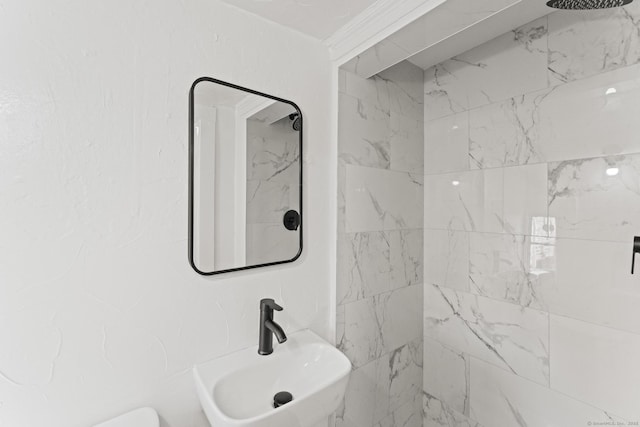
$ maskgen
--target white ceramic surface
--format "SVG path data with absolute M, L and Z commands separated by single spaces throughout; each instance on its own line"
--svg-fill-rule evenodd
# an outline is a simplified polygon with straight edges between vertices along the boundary
M 277 427 L 282 426 L 299 427 L 312 426 L 335 411 L 344 396 L 351 368 L 350 362 L 341 352 L 309 330 L 294 333 L 283 345 L 277 345 L 272 354 L 267 356 L 259 355 L 255 346 L 228 355 L 194 367 L 193 371 L 197 392 L 203 409 L 211 424 L 216 427 Z M 293 401 L 276 409 L 272 407 L 274 394 L 288 390 L 293 396 Z

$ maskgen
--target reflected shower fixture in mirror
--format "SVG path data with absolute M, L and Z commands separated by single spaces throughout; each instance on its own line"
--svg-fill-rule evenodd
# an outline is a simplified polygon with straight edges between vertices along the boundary
M 194 81 L 189 94 L 189 204 L 188 255 L 191 266 L 199 274 L 210 275 L 293 262 L 300 256 L 302 248 L 302 148 L 303 116 L 297 105 L 290 101 L 204 76 Z

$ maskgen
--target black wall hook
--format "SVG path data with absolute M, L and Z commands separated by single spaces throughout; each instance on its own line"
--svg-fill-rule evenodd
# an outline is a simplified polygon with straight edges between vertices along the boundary
M 640 239 L 639 235 L 634 237 L 634 242 L 632 255 L 632 259 L 631 274 L 634 274 L 635 260 L 637 252 L 638 253 L 640 253 Z

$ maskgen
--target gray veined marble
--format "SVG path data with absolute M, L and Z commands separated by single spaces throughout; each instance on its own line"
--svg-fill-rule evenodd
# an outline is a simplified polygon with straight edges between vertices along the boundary
M 337 426 L 351 427 L 370 426 L 374 425 L 374 413 L 376 406 L 376 395 L 377 367 L 378 361 L 375 360 L 359 368 L 354 369 L 350 376 L 345 395 L 344 406 L 338 410 L 336 416 Z
M 414 229 L 423 227 L 423 217 L 424 183 L 422 175 L 371 168 L 359 167 L 348 165 L 346 171 L 346 232 L 377 230 Z
M 487 169 L 445 174 L 425 176 L 425 200 L 430 201 L 424 205 L 425 213 L 425 228 L 491 232 L 502 232 L 504 225 L 503 215 L 504 197 L 503 193 L 504 173 L 502 169 Z
M 637 277 L 629 275 L 631 237 L 640 234 L 640 145 L 638 130 L 640 108 L 640 2 L 608 11 L 558 12 L 425 71 L 425 175 L 424 398 L 424 427 L 504 427 L 573 426 L 640 419 L 637 402 L 639 371 L 631 361 L 640 350 Z
M 284 147 L 283 152 L 269 151 L 266 150 L 257 154 L 250 159 L 251 165 L 251 170 L 254 171 L 253 178 L 270 181 L 295 182 L 294 176 L 300 173 L 300 157 L 296 146 L 292 151 L 289 147 Z
M 564 317 L 552 315 L 551 320 L 551 346 L 553 350 L 551 368 L 551 384 L 554 389 L 598 408 L 603 408 L 610 414 L 615 414 L 629 421 L 640 421 L 640 408 L 638 404 L 638 396 L 640 396 L 640 371 L 637 367 L 637 361 L 640 356 L 640 335 L 615 330 Z
M 469 111 L 469 160 L 471 168 L 478 169 L 516 165 L 539 162 L 543 160 L 540 151 L 539 135 L 540 113 L 540 106 L 550 91 L 545 91 L 527 95 L 522 95 L 500 102 Z
M 375 105 L 381 110 L 388 113 L 390 112 L 390 99 L 388 81 L 376 75 L 368 79 L 363 78 L 351 72 L 341 71 L 345 73 L 344 84 L 344 90 L 342 92 L 364 101 L 370 104 Z
M 512 31 L 514 41 L 522 46 L 528 52 L 536 54 L 547 54 L 547 49 L 544 43 L 548 32 L 548 24 L 546 18 L 541 18 L 518 28 Z
M 545 385 L 549 385 L 549 321 L 548 314 L 516 305 L 426 284 L 424 295 L 424 335 L 447 346 L 493 364 L 511 372 Z
M 640 155 L 613 156 L 611 157 L 575 160 L 549 164 L 549 217 L 555 219 L 558 237 L 566 237 L 599 240 L 618 241 L 629 241 L 630 236 L 640 235 L 640 175 Z
M 344 332 L 339 347 L 349 358 L 356 369 L 422 336 L 421 320 L 422 316 L 422 286 L 414 286 L 402 287 L 396 290 L 353 302 L 344 305 L 345 315 L 345 321 Z
M 424 229 L 425 249 L 425 258 L 424 262 L 425 276 L 425 282 L 443 287 L 465 291 L 469 291 L 469 233 L 462 231 Z
M 345 193 L 346 179 L 346 163 L 342 159 L 338 158 L 337 177 L 338 181 L 337 192 L 337 232 L 341 234 L 346 232 L 346 197 Z
M 345 305 L 338 305 L 336 308 L 336 347 L 340 348 L 344 347 L 345 335 L 345 321 L 346 323 L 345 314 Z
M 538 164 L 510 167 L 504 169 L 504 232 L 513 234 L 543 237 L 553 237 L 551 222 L 548 217 L 547 190 L 547 164 Z
M 347 93 L 347 71 L 341 68 L 340 68 L 338 72 L 338 89 L 340 93 Z
M 469 107 L 467 97 L 463 95 L 464 86 L 463 88 L 454 75 L 455 70 L 449 70 L 445 61 L 445 63 L 434 66 L 425 72 L 425 121 L 431 120 L 466 111 Z
M 424 357 L 425 361 L 423 369 L 423 390 L 428 394 L 437 398 L 451 408 L 464 415 L 469 415 L 470 393 L 470 375 L 469 356 L 462 352 L 448 348 L 436 341 L 428 338 L 424 338 Z
M 466 416 L 456 411 L 435 397 L 426 392 L 423 394 L 423 402 L 424 420 L 423 427 L 482 427 L 480 424 L 472 420 Z
M 289 184 L 270 181 L 263 181 L 247 180 L 247 223 L 281 223 L 283 214 L 293 206 L 297 206 L 298 202 L 292 203 L 292 196 L 297 198 L 297 194 L 292 195 Z
M 359 368 L 355 369 L 350 380 L 346 394 L 344 411 L 338 414 L 339 419 L 348 420 L 356 426 L 387 425 L 390 419 L 404 420 L 408 426 L 413 426 L 416 421 L 409 408 L 404 405 L 410 404 L 415 409 L 415 398 L 421 394 L 422 374 L 422 345 L 421 340 L 415 340 L 402 346 Z
M 422 174 L 424 171 L 424 125 L 422 121 L 407 117 L 392 110 L 390 121 L 390 169 L 400 171 Z
M 355 368 L 361 367 L 381 356 L 383 351 L 382 338 L 382 329 L 377 315 L 376 304 L 376 300 L 372 297 L 346 304 L 344 307 L 344 330 L 341 341 L 338 343 L 338 347 L 350 360 Z
M 554 245 L 543 245 L 544 252 L 536 253 L 538 283 L 537 294 L 544 300 L 547 310 L 551 313 L 582 320 L 591 324 L 596 324 L 640 334 L 640 312 L 636 309 L 640 304 L 640 293 L 637 277 L 629 273 L 629 262 L 630 242 L 611 242 L 557 238 Z
M 390 246 L 391 288 L 398 288 L 406 286 L 422 284 L 424 275 L 423 250 L 423 229 L 414 229 L 412 230 L 398 230 L 388 231 Z
M 351 72 L 346 72 L 344 93 L 362 100 L 371 105 L 375 106 L 386 113 L 394 112 L 408 118 L 419 121 L 423 121 L 423 109 L 424 99 L 422 98 L 423 72 L 419 67 L 405 61 L 398 64 L 368 79 L 364 79 Z
M 380 359 L 378 366 L 378 385 L 380 393 L 378 407 L 381 408 L 387 407 L 387 412 L 394 412 L 403 405 L 408 402 L 413 402 L 416 396 L 420 395 L 422 388 L 422 380 L 423 358 L 422 339 L 418 339 L 392 351 L 387 355 Z
M 546 309 L 544 295 L 540 287 L 541 281 L 547 273 L 542 267 L 546 259 L 545 254 L 553 253 L 555 240 L 550 238 L 495 234 L 470 233 L 470 276 L 471 291 L 479 295 L 511 302 L 527 307 L 539 309 Z
M 358 75 L 365 76 L 373 74 L 386 68 L 390 64 L 401 61 L 410 55 L 407 51 L 396 44 L 388 40 L 382 40 L 349 61 L 340 67 L 347 71 Z
M 498 427 L 564 426 L 584 426 L 590 422 L 594 425 L 615 425 L 623 420 L 615 415 L 575 399 L 552 388 L 540 385 L 474 358 L 471 358 L 471 413 L 474 419 L 487 426 Z M 581 376 L 589 379 L 589 371 L 581 370 Z M 585 389 L 599 389 L 591 383 Z M 607 393 L 611 395 L 614 388 L 608 388 Z
M 360 99 L 340 93 L 339 105 L 340 115 L 338 128 L 339 134 L 339 154 L 344 163 L 388 169 L 390 165 L 390 144 L 389 140 L 390 130 L 390 115 L 376 106 Z
M 422 400 L 421 395 L 416 395 L 413 400 L 411 400 L 401 406 L 392 412 L 386 417 L 379 421 L 374 427 L 422 427 L 423 424 L 422 419 Z
M 282 227 L 281 221 L 274 223 L 263 223 L 247 224 L 247 232 L 246 259 L 247 265 L 253 265 L 271 262 L 276 259 L 280 259 L 284 260 L 291 259 L 298 253 L 299 243 L 299 237 L 296 233 L 292 233 Z
M 410 342 L 422 337 L 422 309 L 423 289 L 423 285 L 414 285 L 400 288 L 388 293 L 382 294 L 376 297 L 377 320 L 377 324 L 381 333 L 381 353 L 390 352 Z
M 288 121 L 281 121 L 270 125 L 254 120 L 247 120 L 247 178 L 251 180 L 274 181 L 274 182 L 291 183 L 297 182 L 300 164 L 299 142 L 298 133 L 292 132 Z
M 634 2 L 624 7 L 595 11 L 583 11 L 557 12 L 549 15 L 549 78 L 552 84 L 556 84 L 576 80 L 630 65 L 640 62 L 640 3 Z
M 354 368 L 343 406 L 337 413 L 336 427 L 419 427 L 422 423 L 420 394 L 422 382 L 422 338 L 423 222 L 424 178 L 422 70 L 410 64 L 401 64 L 380 75 L 366 80 L 348 72 L 341 72 L 340 81 L 338 224 L 338 316 L 337 338 L 338 346 L 352 362 Z
M 528 93 L 469 111 L 469 155 L 471 168 L 485 168 L 569 160 L 591 157 L 640 152 L 640 144 L 635 136 L 636 120 L 640 111 L 640 104 L 636 102 L 640 88 L 640 65 L 633 65 L 539 91 Z
M 430 174 L 468 170 L 469 168 L 469 146 L 470 142 L 469 137 L 469 112 L 463 112 L 432 120 L 425 123 L 425 136 L 424 140 L 425 162 L 425 173 Z
M 338 238 L 338 275 L 337 298 L 339 305 L 387 292 L 399 288 L 416 284 L 421 284 L 423 280 L 423 241 L 422 228 L 412 230 L 402 230 L 380 231 L 340 234 Z
M 382 293 L 390 290 L 391 271 L 390 254 L 390 245 L 389 240 L 384 232 L 365 232 L 361 233 L 340 234 L 338 240 L 338 274 L 337 299 L 339 304 L 347 303 Z
M 425 121 L 508 99 L 517 95 L 547 88 L 548 82 L 546 73 L 547 65 L 547 18 L 541 18 L 513 31 L 431 68 L 425 72 Z
M 423 120 L 423 107 L 424 103 L 423 92 L 423 77 L 424 73 L 422 69 L 406 61 L 405 61 L 380 73 L 378 77 L 386 81 L 389 89 L 390 110 L 400 114 L 411 119 L 421 121 Z
M 405 87 L 408 83 L 399 83 L 376 76 L 366 80 L 347 72 L 346 79 L 347 93 L 340 93 L 339 144 L 340 160 L 350 164 L 422 174 L 424 170 L 422 104 L 419 100 L 407 97 L 411 86 Z M 401 70 L 389 73 L 399 75 Z M 416 93 L 422 93 L 420 88 Z

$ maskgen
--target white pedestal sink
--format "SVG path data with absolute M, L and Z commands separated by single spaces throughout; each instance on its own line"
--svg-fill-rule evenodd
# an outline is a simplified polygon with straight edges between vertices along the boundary
M 257 345 L 193 367 L 194 378 L 201 405 L 212 427 L 311 427 L 329 416 L 336 410 L 344 396 L 351 367 L 349 360 L 341 352 L 309 330 L 304 330 L 291 335 L 286 342 L 276 347 L 271 355 L 262 356 L 257 353 Z M 274 394 L 283 391 L 291 393 L 293 397 L 292 401 L 278 408 L 273 407 Z

